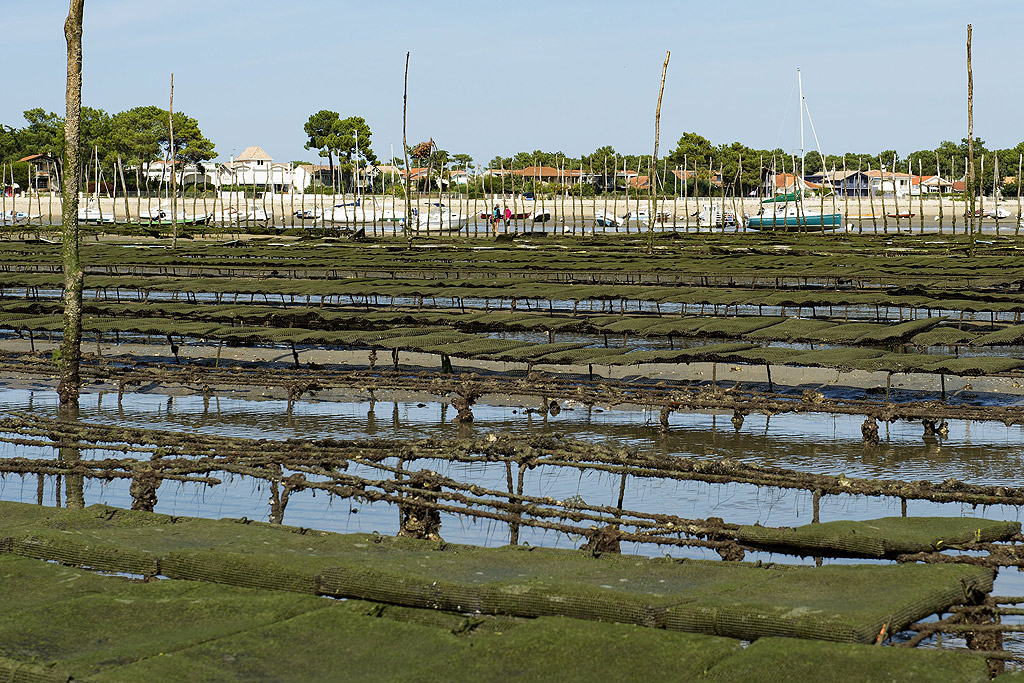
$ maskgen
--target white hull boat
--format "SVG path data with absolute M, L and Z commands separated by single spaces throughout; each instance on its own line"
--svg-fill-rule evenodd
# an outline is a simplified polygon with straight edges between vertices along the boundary
M 42 215 L 38 214 L 29 214 L 25 212 L 11 210 L 5 213 L 0 213 L 0 225 L 16 225 L 26 223 L 30 221 L 40 219 Z
M 721 206 L 716 203 L 702 205 L 700 210 L 697 214 L 697 222 L 698 226 L 709 226 L 718 227 L 733 226 L 737 225 L 737 220 L 735 214 L 730 211 L 723 211 Z
M 649 217 L 647 211 L 641 211 L 634 215 L 628 212 L 619 217 L 611 213 L 606 213 L 602 210 L 595 211 L 595 225 L 603 227 L 616 227 L 614 228 L 647 225 Z
M 450 211 L 432 211 L 425 214 L 418 214 L 414 217 L 410 230 L 413 235 L 423 236 L 430 235 L 451 235 L 460 233 L 468 222 L 468 216 Z
M 268 220 L 267 213 L 262 207 L 257 206 L 250 209 L 245 207 L 241 210 L 235 207 L 229 207 L 219 212 L 212 214 L 209 219 L 211 223 L 222 225 L 245 225 L 254 223 L 259 224 L 266 224 Z

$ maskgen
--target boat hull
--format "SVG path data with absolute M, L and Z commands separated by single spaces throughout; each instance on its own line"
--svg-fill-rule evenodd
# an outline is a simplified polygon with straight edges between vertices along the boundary
M 770 230 L 799 231 L 809 229 L 837 229 L 843 226 L 842 213 L 834 214 L 790 216 L 753 216 L 747 219 L 747 228 L 758 230 Z

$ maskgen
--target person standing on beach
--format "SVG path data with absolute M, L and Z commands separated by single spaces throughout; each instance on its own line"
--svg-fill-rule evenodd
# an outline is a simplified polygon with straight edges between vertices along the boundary
M 504 209 L 504 224 L 506 231 L 509 226 L 510 221 L 512 214 L 510 209 L 506 205 Z
M 497 235 L 498 230 L 497 230 L 501 215 L 500 209 L 498 205 L 494 205 L 492 213 L 492 226 L 494 234 Z

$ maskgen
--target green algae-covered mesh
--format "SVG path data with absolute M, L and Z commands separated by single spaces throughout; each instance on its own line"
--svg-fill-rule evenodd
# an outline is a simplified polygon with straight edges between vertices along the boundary
M 0 682 L 7 683 L 66 683 L 72 678 L 66 671 L 60 668 L 39 665 L 31 663 L 21 662 L 0 656 Z
M 983 658 L 951 652 L 862 645 L 771 637 L 758 640 L 745 649 L 719 661 L 699 679 L 705 681 L 755 681 L 762 683 L 801 681 L 847 681 L 853 683 L 877 683 L 881 681 L 897 681 L 909 683 L 931 683 L 935 681 L 954 681 L 966 683 L 981 683 L 989 680 L 987 664 Z
M 607 591 L 603 593 L 590 587 L 580 586 L 533 586 L 517 584 L 510 584 L 502 586 L 488 587 L 483 591 L 482 602 L 485 613 L 508 614 L 524 617 L 559 616 L 588 620 L 619 622 L 651 627 L 661 627 L 664 623 L 664 608 L 639 595 L 625 595 Z
M 10 552 L 32 558 L 55 561 L 68 565 L 87 567 L 99 570 L 131 573 L 149 576 L 158 574 L 158 564 L 156 556 L 140 550 L 109 545 L 92 543 L 75 536 L 68 537 L 55 533 L 34 532 L 36 533 L 15 533 L 8 540 L 7 546 Z
M 471 633 L 482 633 L 508 630 L 522 624 L 525 620 L 506 617 L 474 616 L 430 609 L 413 608 L 358 600 L 346 600 L 343 604 L 346 609 L 356 614 L 441 629 L 457 635 L 467 635 Z
M 788 567 L 781 571 L 769 566 L 764 567 L 762 580 L 748 582 L 741 593 L 718 592 L 668 608 L 665 625 L 669 628 L 752 640 L 764 636 L 781 636 L 845 642 L 871 643 L 885 624 L 887 631 L 896 632 L 924 617 L 970 600 L 992 589 L 993 572 L 985 568 L 960 565 L 831 565 L 819 568 Z
M 742 526 L 736 531 L 737 539 L 742 543 L 763 547 L 774 547 L 808 551 L 823 551 L 849 555 L 879 558 L 904 553 L 929 552 L 965 543 L 1005 541 L 1020 532 L 1020 523 L 966 517 L 950 518 L 922 517 L 890 517 L 864 521 L 838 521 L 805 525 L 793 528 L 775 528 L 756 526 Z
M 397 557 L 392 561 L 384 560 L 380 569 L 355 566 L 343 566 L 324 569 L 321 578 L 320 590 L 323 594 L 341 597 L 352 597 L 407 606 L 462 612 L 482 612 L 481 594 L 477 587 L 444 580 L 440 576 L 431 577 L 415 570 L 404 572 L 402 558 Z
M 160 573 L 170 578 L 215 582 L 240 586 L 316 594 L 320 592 L 318 577 L 312 567 L 304 568 L 276 562 L 272 556 L 234 553 L 211 549 L 171 551 L 160 559 Z

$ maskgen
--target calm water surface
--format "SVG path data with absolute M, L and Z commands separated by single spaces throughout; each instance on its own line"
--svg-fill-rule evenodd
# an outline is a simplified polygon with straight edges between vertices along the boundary
M 1024 465 L 1024 428 L 996 423 L 951 422 L 947 439 L 923 438 L 920 423 L 882 424 L 882 444 L 865 448 L 860 439 L 860 417 L 808 415 L 748 416 L 738 432 L 725 414 L 673 414 L 670 434 L 658 434 L 658 413 L 639 409 L 610 409 L 565 403 L 559 416 L 542 416 L 521 406 L 493 404 L 474 405 L 475 422 L 468 427 L 451 424 L 456 411 L 439 401 L 297 401 L 289 412 L 285 401 L 137 393 L 125 393 L 119 403 L 117 393 L 83 393 L 81 420 L 85 422 L 259 439 L 380 437 L 412 440 L 433 437 L 561 434 L 590 442 L 661 454 L 713 459 L 725 458 L 810 472 L 887 479 L 942 481 L 951 477 L 969 483 L 1019 486 Z M 728 522 L 788 526 L 811 522 L 811 494 L 735 484 L 726 485 L 629 478 L 623 504 L 630 509 L 674 514 L 689 518 L 720 517 Z M 165 483 L 159 488 L 157 512 L 186 516 L 268 518 L 269 489 L 248 479 L 223 475 L 224 484 L 214 487 Z M 346 533 L 366 532 L 397 533 L 398 509 L 385 504 L 357 503 L 307 491 L 293 493 L 284 518 L 287 524 Z M 575 495 L 590 504 L 616 504 L 620 479 L 611 475 L 539 467 L 526 472 L 525 493 L 564 500 Z M 828 496 L 821 500 L 821 520 L 868 519 L 901 514 L 896 499 Z M 489 545 L 508 543 L 506 525 L 443 515 L 442 534 L 447 541 Z M 506 488 L 503 465 L 422 461 L 416 466 L 494 489 Z M 56 414 L 56 393 L 49 389 L 0 388 L 0 413 Z M 908 515 L 975 516 L 1019 521 L 1022 512 L 1016 507 L 975 508 L 968 505 L 909 501 Z M 86 481 L 85 502 L 130 507 L 129 482 Z M 0 500 L 36 502 L 36 479 L 8 476 L 0 480 Z M 537 545 L 574 548 L 583 541 L 552 532 L 525 528 L 520 540 Z M 1024 574 L 1003 569 L 994 592 L 1004 595 L 1024 595 Z M 699 549 L 666 549 L 636 544 L 623 552 L 718 558 Z M 53 450 L 0 444 L 0 457 L 53 457 Z M 750 552 L 746 558 L 793 563 L 813 560 Z M 57 501 L 52 477 L 43 492 L 49 505 Z M 84 457 L 102 458 L 104 451 L 89 451 Z M 352 474 L 370 474 L 353 465 Z

